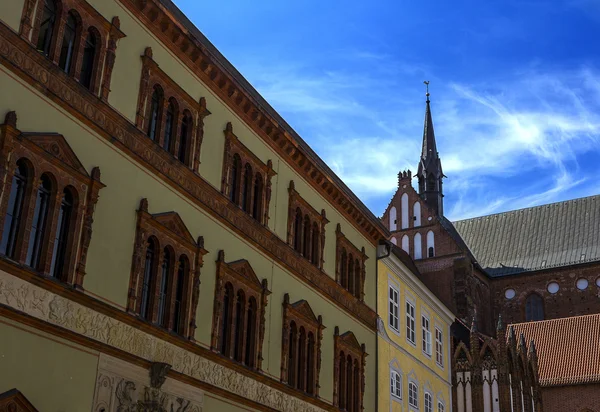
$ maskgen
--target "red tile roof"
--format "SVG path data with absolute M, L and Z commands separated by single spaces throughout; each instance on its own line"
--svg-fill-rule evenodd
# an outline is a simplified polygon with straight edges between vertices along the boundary
M 558 386 L 588 383 L 600 382 L 600 314 L 589 315 L 550 320 L 517 324 L 513 325 L 518 340 L 522 332 L 527 342 L 528 350 L 531 340 L 535 342 L 538 358 L 538 369 L 540 384 L 544 386 Z

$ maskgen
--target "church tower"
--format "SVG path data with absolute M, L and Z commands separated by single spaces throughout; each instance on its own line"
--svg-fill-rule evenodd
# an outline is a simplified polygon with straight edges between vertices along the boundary
M 428 86 L 430 82 L 426 81 L 427 90 L 426 95 L 426 107 L 422 147 L 422 151 L 417 174 L 419 185 L 419 194 L 423 199 L 439 216 L 443 216 L 443 199 L 442 180 L 444 176 L 442 170 L 441 162 L 437 150 L 434 130 L 431 112 Z

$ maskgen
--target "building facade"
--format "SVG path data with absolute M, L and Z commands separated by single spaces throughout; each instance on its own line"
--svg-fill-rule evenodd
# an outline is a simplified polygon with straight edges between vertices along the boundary
M 600 312 L 600 302 L 597 297 L 600 289 L 600 195 L 454 222 L 449 221 L 443 214 L 443 174 L 434 131 L 429 95 L 427 93 L 422 151 L 418 168 L 416 190 L 410 170 L 398 174 L 398 188 L 382 217 L 382 222 L 391 232 L 390 241 L 400 247 L 412 257 L 424 283 L 457 317 L 453 330 L 454 360 L 457 366 L 469 371 L 468 378 L 459 372 L 454 383 L 455 390 L 462 391 L 468 401 L 460 411 L 469 409 L 470 402 L 481 405 L 480 400 L 472 397 L 470 385 L 487 373 L 473 356 L 486 357 L 496 365 L 504 363 L 508 374 L 523 380 L 532 391 L 518 391 L 533 400 L 519 406 L 512 387 L 512 405 L 522 411 L 540 411 L 542 396 L 534 372 L 515 363 L 518 352 L 523 364 L 534 363 L 527 352 L 530 342 L 521 343 L 521 337 L 517 334 L 511 342 L 505 341 L 510 334 L 506 329 L 499 331 L 496 327 L 501 317 L 506 324 L 546 320 Z M 493 338 L 495 350 L 486 355 L 484 343 Z M 459 351 L 459 344 L 465 345 L 463 352 L 469 352 L 470 360 Z M 471 324 L 476 324 L 476 340 L 472 337 Z M 500 342 L 512 345 L 512 349 L 501 349 Z M 471 347 L 471 341 L 477 342 L 478 351 Z M 491 403 L 484 410 L 496 411 Z M 502 395 L 495 399 L 502 405 Z
M 0 411 L 226 411 L 259 410 L 263 411 L 376 410 L 376 316 L 376 246 L 387 230 L 183 14 L 168 0 L 13 0 L 0 3 L 0 203 Z
M 416 267 L 408 255 L 397 246 L 388 243 L 381 246 L 378 264 L 378 299 L 379 329 L 378 334 L 379 396 L 379 411 L 406 411 L 445 412 L 452 411 L 451 337 L 450 328 L 455 318 L 451 311 L 419 280 Z M 385 389 L 385 382 L 389 382 L 389 390 Z

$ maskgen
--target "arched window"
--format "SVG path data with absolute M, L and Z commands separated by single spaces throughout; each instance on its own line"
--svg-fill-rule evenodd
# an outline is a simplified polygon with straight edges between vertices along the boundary
M 310 394 L 315 394 L 315 364 L 314 360 L 315 348 L 315 338 L 313 333 L 309 331 L 308 338 L 307 363 L 307 384 L 306 391 Z
M 349 254 L 348 270 L 347 277 L 348 284 L 347 288 L 350 293 L 354 295 L 354 290 L 355 286 L 354 281 L 354 259 L 352 255 L 353 254 Z
M 287 380 L 289 385 L 296 388 L 297 358 L 296 354 L 297 348 L 297 328 L 296 324 L 293 320 L 290 325 L 289 347 L 288 360 L 288 375 Z
M 297 208 L 295 216 L 294 225 L 294 248 L 297 252 L 302 253 L 302 223 L 303 217 L 300 208 Z
M 262 208 L 263 188 L 263 180 L 261 174 L 257 173 L 254 180 L 254 187 L 253 200 L 252 215 L 255 220 L 261 221 Z
M 242 360 L 242 356 L 244 349 L 242 340 L 244 333 L 244 317 L 245 301 L 246 301 L 244 292 L 239 289 L 236 297 L 233 329 L 234 327 L 234 359 L 239 362 L 243 361 Z
M 182 255 L 179 260 L 179 264 L 175 294 L 175 300 L 172 325 L 174 331 L 178 334 L 183 335 L 185 328 L 183 321 L 185 317 L 183 312 L 185 307 L 184 304 L 184 290 L 189 274 L 189 261 L 186 255 Z
M 71 67 L 73 62 L 73 58 L 76 45 L 76 40 L 78 28 L 78 20 L 73 11 L 69 11 L 65 25 L 59 61 L 59 67 L 67 74 L 71 73 Z
M 418 201 L 414 203 L 413 207 L 414 223 L 414 227 L 419 227 L 421 224 L 421 209 L 420 202 Z
M 526 301 L 526 321 L 537 321 L 544 320 L 544 313 L 543 300 L 541 296 L 535 293 L 531 293 L 528 297 Z
M 401 240 L 401 245 L 402 249 L 407 253 L 410 254 L 410 246 L 409 237 L 406 235 L 404 235 Z
M 98 40 L 97 39 L 97 35 L 93 31 L 91 27 L 88 31 L 84 47 L 81 67 L 80 82 L 83 86 L 89 89 L 91 88 L 94 71 L 94 67 L 96 58 Z
M 180 137 L 178 153 L 178 158 L 182 163 L 187 164 L 189 163 L 189 145 L 191 140 L 189 136 L 193 128 L 193 121 L 191 115 L 188 111 L 185 111 L 181 120 Z
M 438 411 L 436 412 L 445 412 L 445 407 L 443 402 L 442 401 L 438 401 Z
M 37 49 L 47 57 L 50 55 L 51 48 L 54 32 L 57 13 L 57 8 L 54 0 L 44 0 L 44 6 L 42 12 L 41 22 L 37 44 Z
M 397 230 L 397 220 L 396 222 L 397 216 L 396 209 L 393 205 L 390 210 L 389 217 L 389 225 L 390 231 L 394 231 Z
M 165 118 L 165 123 L 163 144 L 163 148 L 167 151 L 171 153 L 172 152 L 173 138 L 174 130 L 176 126 L 176 110 L 174 101 L 171 99 L 168 105 Z
M 408 389 L 409 402 L 409 406 L 411 406 L 415 408 L 418 408 L 418 389 L 417 385 L 413 382 L 409 382 Z
M 247 366 L 251 367 L 255 367 L 255 343 L 256 327 L 257 305 L 255 297 L 251 297 L 249 301 L 247 317 L 246 344 L 245 351 L 245 358 L 244 362 Z
M 422 257 L 422 244 L 421 235 L 420 233 L 416 233 L 414 237 L 414 259 L 421 259 Z
M 39 187 L 37 191 L 36 200 L 29 240 L 28 250 L 26 258 L 26 264 L 35 269 L 39 269 L 42 247 L 44 241 L 49 204 L 51 198 L 51 194 L 53 189 L 51 180 L 49 176 L 44 173 L 41 178 Z
M 361 283 L 361 269 L 360 262 L 357 258 L 355 261 L 355 270 L 354 275 L 355 279 L 354 282 L 355 286 L 354 291 L 354 295 L 358 298 L 360 298 Z
M 153 92 L 151 100 L 149 115 L 148 129 L 147 133 L 150 138 L 155 141 L 157 136 L 159 120 L 160 116 L 160 111 L 162 106 L 163 94 L 162 90 L 159 86 L 155 86 Z
M 343 410 L 347 406 L 346 399 L 346 359 L 343 350 L 340 354 L 340 360 L 338 382 L 338 393 L 339 397 L 338 404 L 339 408 Z
M 311 261 L 314 265 L 319 266 L 319 250 L 320 234 L 318 225 L 315 221 L 313 224 L 312 231 L 312 246 Z
M 353 364 L 352 359 L 350 355 L 348 355 L 346 361 L 346 408 L 348 412 L 353 412 L 353 402 L 352 402 L 354 390 L 353 379 Z
M 397 239 L 394 237 L 391 238 L 391 243 L 395 245 L 397 245 Z
M 347 288 L 348 286 L 348 282 L 347 275 L 348 277 L 347 268 L 347 257 L 346 250 L 342 248 L 340 263 L 340 282 L 342 286 L 342 287 Z
M 432 231 L 428 231 L 427 236 L 427 256 L 430 257 L 434 257 L 435 255 L 435 243 L 434 232 Z
M 391 394 L 397 398 L 401 398 L 402 396 L 402 388 L 401 377 L 399 373 L 395 371 L 391 371 Z
M 303 235 L 304 233 L 303 252 L 303 256 L 308 259 L 310 259 L 311 245 L 311 224 L 310 219 L 308 215 L 305 215 L 304 220 Z
M 66 189 L 64 190 L 59 212 L 52 256 L 50 271 L 50 275 L 58 279 L 63 279 L 63 270 L 64 270 L 68 239 L 70 232 L 70 226 L 72 215 L 74 208 L 74 198 L 71 189 Z
M 433 412 L 433 398 L 431 394 L 427 392 L 426 392 L 424 396 L 424 404 L 425 412 Z
M 231 169 L 231 175 L 230 180 L 231 178 L 230 193 L 230 199 L 233 203 L 238 204 L 239 202 L 240 185 L 242 165 L 241 159 L 239 155 L 235 154 L 233 158 Z
M 232 284 L 228 282 L 225 286 L 224 290 L 223 305 L 223 313 L 221 321 L 220 345 L 220 351 L 223 355 L 228 356 L 230 355 L 230 328 L 231 322 L 233 301 L 235 300 L 233 293 L 233 288 Z
M 168 310 L 168 292 L 171 276 L 172 260 L 171 251 L 166 247 L 163 252 L 163 258 L 161 272 L 161 279 L 159 293 L 158 312 L 157 323 L 164 327 L 168 327 L 168 319 L 166 315 Z
M 304 327 L 300 327 L 299 333 L 298 354 L 298 364 L 297 387 L 300 390 L 305 390 L 306 365 L 306 338 L 307 340 L 306 333 Z
M 244 181 L 242 191 L 242 203 L 241 205 L 243 210 L 248 213 L 250 212 L 250 206 L 251 196 L 253 177 L 253 173 L 252 168 L 250 164 L 246 164 L 244 174 Z
M 151 314 L 151 286 L 153 283 L 155 263 L 155 253 L 157 245 L 155 239 L 151 237 L 147 240 L 145 263 L 141 298 L 140 313 L 141 317 L 147 320 L 150 320 Z
M 14 259 L 15 248 L 20 229 L 23 210 L 23 205 L 28 176 L 28 169 L 23 158 L 17 162 L 17 166 L 12 181 L 7 210 L 4 222 L 4 226 L 2 236 L 2 240 L 0 244 L 0 253 Z
M 409 227 L 408 219 L 409 217 L 408 196 L 405 192 L 401 197 L 401 229 L 405 229 Z

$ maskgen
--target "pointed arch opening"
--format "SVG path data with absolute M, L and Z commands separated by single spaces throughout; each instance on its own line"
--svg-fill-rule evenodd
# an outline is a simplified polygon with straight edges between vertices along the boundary
M 535 293 L 531 293 L 526 299 L 525 310 L 525 315 L 526 321 L 537 321 L 544 320 L 544 305 L 543 298 L 539 294 Z

